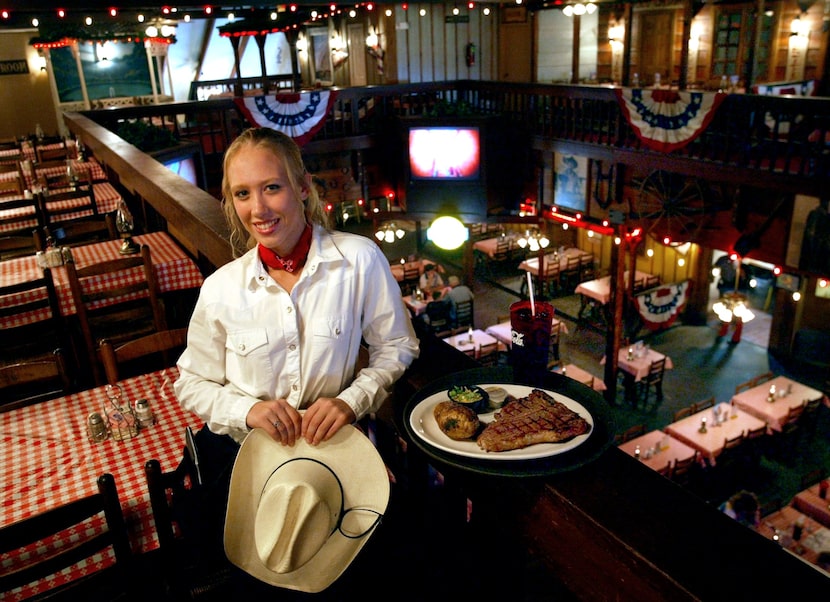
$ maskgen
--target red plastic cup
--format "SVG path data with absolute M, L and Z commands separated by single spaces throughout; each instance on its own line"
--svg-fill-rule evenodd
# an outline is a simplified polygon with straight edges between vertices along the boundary
M 533 385 L 536 385 L 547 371 L 549 356 L 549 347 L 554 308 L 551 303 L 544 301 L 536 301 L 533 308 L 529 300 L 521 300 L 510 305 L 511 337 L 511 361 L 515 381 Z

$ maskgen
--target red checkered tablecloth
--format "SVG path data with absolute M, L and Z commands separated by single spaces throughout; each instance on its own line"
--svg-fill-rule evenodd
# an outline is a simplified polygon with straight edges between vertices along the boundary
M 103 412 L 107 398 L 104 386 L 6 412 L 0 414 L 0 488 L 3 502 L 0 508 L 0 525 L 5 526 L 97 491 L 96 478 L 106 472 L 113 474 L 118 489 L 134 552 L 146 552 L 159 547 L 143 469 L 145 461 L 154 458 L 159 460 L 163 471 L 173 470 L 182 458 L 185 426 L 200 429 L 203 421 L 183 410 L 175 397 L 172 386 L 179 374 L 175 367 L 121 381 L 123 398 L 132 402 L 141 398 L 149 400 L 156 417 L 156 424 L 138 432 L 135 438 L 117 441 L 112 438 L 96 443 L 88 441 L 86 423 L 90 412 Z M 17 590 L 10 599 L 20 600 L 45 591 L 62 582 L 73 580 L 112 564 L 112 554 L 102 554 L 95 562 L 78 565 L 63 573 Z M 103 518 L 90 523 L 83 533 L 67 533 L 40 543 L 48 549 L 103 529 Z M 24 565 L 30 553 L 24 552 L 0 556 L 0 570 Z
M 136 242 L 149 245 L 161 293 L 200 287 L 204 279 L 196 265 L 168 234 L 160 231 L 133 237 Z M 41 272 L 34 255 L 0 262 L 0 284 L 6 286 L 40 278 Z M 122 242 L 115 240 L 74 247 L 72 253 L 77 268 L 121 257 L 119 250 Z M 51 269 L 63 316 L 68 316 L 76 313 L 65 269 L 63 266 Z M 7 318 L 0 322 L 2 327 L 15 327 L 47 319 L 49 315 L 48 308 L 41 311 Z M 46 296 L 45 289 L 0 297 L 0 302 L 3 306 L 20 304 L 28 300 L 40 299 Z M 93 290 L 100 291 L 111 288 L 115 275 L 95 277 Z M 142 277 L 141 268 L 136 268 L 129 279 L 137 283 Z
M 112 212 L 117 209 L 122 197 L 114 187 L 109 182 L 100 182 L 93 185 L 96 206 L 101 214 Z M 36 228 L 38 224 L 33 208 L 21 208 L 2 210 L 2 201 L 0 201 L 0 216 L 15 216 L 22 217 L 30 215 L 32 220 L 25 222 L 18 222 L 0 225 L 0 232 L 15 230 L 26 227 Z M 51 202 L 47 198 L 46 203 L 47 211 L 51 209 L 66 209 L 87 204 L 83 198 Z M 64 221 L 76 218 L 88 216 L 93 213 L 88 209 L 63 214 L 60 221 Z M 63 192 L 70 189 L 56 189 L 53 193 Z

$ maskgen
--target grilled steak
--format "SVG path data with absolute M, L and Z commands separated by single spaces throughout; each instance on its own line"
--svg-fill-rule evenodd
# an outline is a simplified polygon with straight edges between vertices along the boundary
M 554 399 L 542 390 L 535 389 L 526 397 L 513 400 L 504 405 L 502 409 L 494 415 L 494 421 L 485 428 L 477 439 L 478 446 L 487 451 L 504 451 L 523 448 L 538 443 L 554 443 L 567 441 L 590 430 L 590 424 L 580 415 Z

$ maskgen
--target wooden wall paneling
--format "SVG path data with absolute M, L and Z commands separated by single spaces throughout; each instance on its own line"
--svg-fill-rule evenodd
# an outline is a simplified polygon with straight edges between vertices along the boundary
M 456 44 L 456 40 L 458 33 L 457 28 L 457 24 L 451 23 L 442 23 L 442 26 L 436 28 L 436 32 L 440 32 L 442 37 L 441 41 L 441 49 L 435 53 L 442 58 L 436 61 L 436 75 L 439 68 L 442 70 L 446 80 L 454 80 L 459 79 L 459 74 L 457 62 L 457 55 L 453 50 Z M 436 38 L 435 43 L 436 48 L 438 48 L 438 41 Z
M 402 4 L 396 4 L 393 10 L 393 27 L 395 31 L 395 60 L 397 79 L 397 83 L 405 83 L 409 81 L 409 50 L 410 46 L 409 41 L 410 33 L 408 19 L 407 20 L 408 11 L 404 10 Z

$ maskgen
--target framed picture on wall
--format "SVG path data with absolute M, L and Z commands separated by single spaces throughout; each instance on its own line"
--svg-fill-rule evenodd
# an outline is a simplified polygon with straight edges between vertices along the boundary
M 588 158 L 562 153 L 554 153 L 554 170 L 553 174 L 554 182 L 554 203 L 560 208 L 576 212 L 586 212 L 587 204 Z

